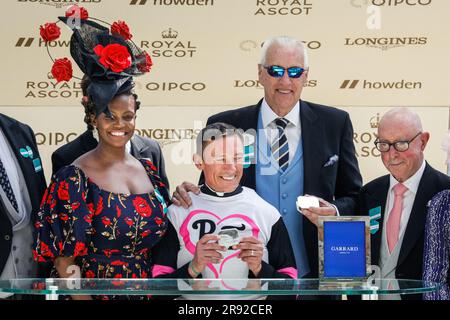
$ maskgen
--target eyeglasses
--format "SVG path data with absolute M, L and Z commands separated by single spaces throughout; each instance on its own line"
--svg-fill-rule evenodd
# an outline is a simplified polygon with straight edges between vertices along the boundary
M 408 141 L 396 141 L 392 143 L 379 141 L 378 138 L 374 143 L 377 149 L 381 152 L 387 152 L 389 151 L 391 146 L 393 146 L 396 151 L 400 152 L 404 152 L 408 150 L 411 142 L 423 132 L 418 132 L 413 138 Z
M 294 67 L 284 68 L 280 66 L 273 65 L 271 66 L 264 66 L 270 76 L 274 77 L 279 78 L 283 77 L 285 70 L 287 70 L 287 73 L 290 78 L 297 78 L 301 77 L 301 76 L 305 70 L 304 68 L 300 67 Z

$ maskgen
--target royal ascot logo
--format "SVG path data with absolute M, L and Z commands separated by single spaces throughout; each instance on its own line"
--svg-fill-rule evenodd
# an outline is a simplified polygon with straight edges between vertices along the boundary
M 361 80 L 357 79 L 355 80 L 347 79 L 342 82 L 339 89 L 348 90 L 356 89 L 371 90 L 421 90 L 423 86 L 422 82 L 418 81 L 413 82 L 409 81 L 403 79 L 399 81 L 377 81 Z
M 357 38 L 345 38 L 344 46 L 356 46 L 360 47 L 362 46 L 376 48 L 380 49 L 384 51 L 392 48 L 410 46 L 416 46 L 425 45 L 429 42 L 427 37 L 373 37 L 359 37 Z
M 255 50 L 260 50 L 263 44 L 263 43 L 257 41 L 251 40 L 244 40 L 239 43 L 239 47 L 241 51 L 249 52 Z M 313 40 L 311 41 L 302 41 L 309 51 L 310 50 L 316 50 L 320 48 L 321 48 L 322 44 L 320 41 Z
M 131 0 L 129 5 L 145 5 L 147 4 L 155 6 L 214 6 L 214 0 Z
M 193 58 L 197 51 L 197 47 L 193 44 L 191 40 L 179 40 L 179 32 L 171 28 L 169 28 L 161 32 L 161 40 L 157 40 L 153 41 L 144 40 L 140 42 L 140 47 L 143 49 L 147 49 L 150 51 L 150 55 L 155 58 L 161 57 L 166 58 Z
M 88 3 L 91 4 L 95 4 L 99 3 L 103 0 L 17 0 L 17 2 L 21 3 L 34 4 L 38 4 L 52 6 L 58 9 L 76 4 L 84 4 Z
M 27 80 L 25 84 L 25 93 L 24 97 L 28 99 L 43 99 L 47 98 L 54 99 L 74 99 L 72 98 L 81 99 L 82 97 L 82 92 L 79 80 L 72 80 L 72 81 L 56 83 L 56 82 L 50 72 L 49 72 L 47 76 L 48 80 L 40 80 L 36 81 L 32 80 Z
M 247 80 L 234 80 L 234 84 L 233 87 L 236 88 L 250 88 L 263 89 L 263 87 L 258 80 L 254 80 L 251 79 Z M 309 80 L 305 83 L 304 87 L 314 88 L 318 86 L 318 81 L 316 80 Z
M 292 15 L 296 16 L 301 15 L 309 15 L 312 9 L 312 5 L 311 0 L 256 0 L 256 5 L 257 9 L 254 15 L 257 16 L 267 16 L 282 15 L 280 16 Z
M 368 123 L 368 131 L 359 132 L 355 131 L 353 139 L 355 146 L 356 156 L 364 158 L 371 157 L 375 158 L 380 157 L 380 153 L 375 147 L 374 143 L 377 138 L 377 129 L 379 124 L 380 118 L 379 113 L 370 117 Z

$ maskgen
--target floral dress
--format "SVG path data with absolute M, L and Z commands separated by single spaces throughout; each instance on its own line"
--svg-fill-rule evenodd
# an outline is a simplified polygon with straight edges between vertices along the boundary
M 46 262 L 51 261 L 60 256 L 73 256 L 77 264 L 81 269 L 82 278 L 146 278 L 151 277 L 151 248 L 159 241 L 166 231 L 167 223 L 166 213 L 167 207 L 166 202 L 169 198 L 167 190 L 156 173 L 156 169 L 149 160 L 140 160 L 145 169 L 154 188 L 154 193 L 138 194 L 123 194 L 113 193 L 102 189 L 89 179 L 81 169 L 72 165 L 64 167 L 54 175 L 50 184 L 44 195 L 36 224 L 37 234 L 34 257 L 39 262 Z M 104 299 L 109 297 L 100 296 Z

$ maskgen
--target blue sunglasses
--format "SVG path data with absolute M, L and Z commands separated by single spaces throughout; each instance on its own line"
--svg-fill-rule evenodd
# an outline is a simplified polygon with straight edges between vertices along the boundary
M 280 66 L 273 65 L 271 66 L 264 66 L 270 76 L 274 77 L 279 78 L 283 77 L 285 70 L 287 70 L 287 73 L 290 78 L 297 78 L 301 77 L 301 76 L 305 70 L 304 68 L 300 67 L 294 67 L 284 68 Z

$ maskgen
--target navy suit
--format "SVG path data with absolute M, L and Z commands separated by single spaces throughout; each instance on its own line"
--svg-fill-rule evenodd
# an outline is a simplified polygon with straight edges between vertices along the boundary
M 348 113 L 338 109 L 304 101 L 300 101 L 301 136 L 303 146 L 304 176 L 304 193 L 317 196 L 336 205 L 341 215 L 354 215 L 355 201 L 362 184 L 362 179 L 358 167 L 353 140 L 353 128 Z M 258 104 L 224 112 L 211 116 L 206 123 L 224 122 L 246 131 L 250 129 L 256 130 L 262 101 L 262 99 Z M 311 272 L 307 277 L 318 277 L 318 239 L 316 226 L 303 216 L 303 233 Z M 245 170 L 240 184 L 255 190 L 256 184 L 255 163 Z M 337 162 L 329 166 L 324 166 L 333 154 L 339 157 Z
M 39 154 L 34 133 L 30 127 L 20 122 L 0 113 L 0 127 L 16 157 L 25 180 L 32 206 L 31 219 L 33 224 L 36 220 L 36 216 L 39 209 L 40 203 L 46 187 L 45 177 L 42 169 L 36 172 L 33 160 L 39 158 Z M 2 273 L 10 253 L 13 235 L 11 222 L 0 197 L 0 274 Z M 20 149 L 30 146 L 34 158 L 21 156 Z
M 52 155 L 52 174 L 56 173 L 59 169 L 72 163 L 80 156 L 94 149 L 98 143 L 90 130 L 87 130 L 72 141 L 58 148 Z M 169 190 L 169 184 L 165 170 L 164 160 L 160 146 L 156 141 L 136 135 L 134 135 L 131 140 L 131 155 L 138 159 L 143 158 L 149 158 L 158 170 L 157 174 L 158 174 Z
M 395 275 L 397 279 L 422 279 L 424 240 L 424 235 L 427 207 L 430 200 L 437 193 L 445 189 L 450 189 L 450 177 L 434 169 L 427 162 L 422 178 L 421 178 L 403 240 L 396 268 Z M 376 207 L 381 206 L 381 218 L 379 221 L 379 229 L 376 233 L 371 235 L 371 257 L 373 266 L 379 264 L 384 218 L 387 197 L 390 181 L 390 175 L 385 175 L 374 180 L 365 185 L 362 189 L 358 201 L 358 213 L 362 215 L 368 215 L 369 210 Z M 421 295 L 405 295 L 401 298 L 421 298 Z

